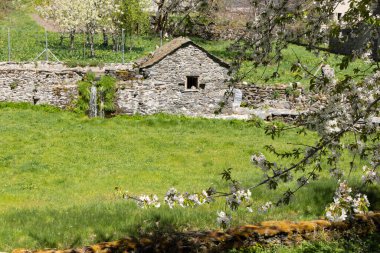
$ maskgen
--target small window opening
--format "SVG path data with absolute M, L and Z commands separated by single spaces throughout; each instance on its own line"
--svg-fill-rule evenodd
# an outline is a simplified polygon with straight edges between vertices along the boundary
M 338 21 L 341 21 L 342 17 L 342 13 L 338 13 L 337 16 Z
M 199 89 L 199 77 L 193 76 L 188 76 L 187 79 L 186 89 L 192 90 L 197 89 Z

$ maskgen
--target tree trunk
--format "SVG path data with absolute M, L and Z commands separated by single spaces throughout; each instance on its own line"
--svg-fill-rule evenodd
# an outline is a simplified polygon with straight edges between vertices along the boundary
M 71 31 L 70 34 L 70 49 L 73 50 L 74 48 L 74 43 L 75 35 L 75 31 Z
M 116 34 L 112 34 L 112 38 L 113 50 L 115 52 L 119 51 L 119 46 L 120 48 L 119 43 L 120 45 L 119 40 L 119 36 Z
M 164 9 L 165 0 L 160 0 L 162 1 L 156 1 L 157 6 L 157 10 L 155 20 L 155 29 L 156 33 L 158 33 L 163 30 L 164 14 L 166 11 Z
M 133 46 L 133 32 L 130 33 L 130 39 L 129 37 L 130 40 L 129 51 L 132 52 Z
M 62 46 L 63 45 L 64 35 L 62 32 L 60 35 L 60 41 L 59 45 Z
M 94 41 L 94 31 L 91 31 L 89 34 L 90 51 L 90 56 L 91 58 L 95 57 Z
M 108 47 L 109 43 L 109 39 L 105 29 L 102 30 L 103 36 L 103 47 Z

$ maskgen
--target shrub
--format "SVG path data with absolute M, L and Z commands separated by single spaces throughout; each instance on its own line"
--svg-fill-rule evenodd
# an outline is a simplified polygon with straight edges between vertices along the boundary
M 116 83 L 116 79 L 110 76 L 106 75 L 102 76 L 99 80 L 96 80 L 95 73 L 90 72 L 85 75 L 82 81 L 78 81 L 78 89 L 79 97 L 78 97 L 76 109 L 82 112 L 88 112 L 91 92 L 90 89 L 94 84 L 97 88 L 98 94 L 97 99 L 98 99 L 97 103 L 99 106 L 100 102 L 102 96 L 103 98 L 104 105 L 103 109 L 107 114 L 111 113 L 115 111 L 115 103 Z

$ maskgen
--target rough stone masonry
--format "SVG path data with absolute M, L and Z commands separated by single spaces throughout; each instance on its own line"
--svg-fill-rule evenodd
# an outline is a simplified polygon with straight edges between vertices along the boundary
M 131 64 L 125 65 L 109 64 L 102 67 L 70 68 L 61 64 L 53 63 L 0 63 L 0 101 L 17 102 L 27 102 L 33 104 L 46 104 L 65 109 L 69 109 L 75 106 L 78 95 L 77 84 L 87 72 L 91 71 L 99 75 L 110 74 L 117 78 L 117 86 L 116 103 L 117 113 L 124 114 L 152 114 L 160 112 L 193 116 L 201 116 L 212 117 L 215 111 L 220 108 L 221 103 L 228 102 L 223 111 L 224 115 L 237 114 L 246 120 L 252 112 L 246 108 L 240 108 L 241 103 L 252 104 L 259 106 L 270 102 L 271 107 L 276 107 L 271 94 L 280 93 L 280 99 L 276 102 L 278 109 L 292 109 L 301 107 L 299 101 L 293 101 L 285 96 L 283 87 L 273 87 L 269 88 L 245 84 L 234 90 L 235 95 L 239 93 L 241 96 L 231 96 L 229 100 L 225 100 L 225 91 L 230 91 L 225 81 L 228 77 L 226 68 L 220 66 L 204 52 L 191 45 L 175 52 L 156 64 L 142 69 L 137 69 Z M 187 89 L 187 76 L 198 76 L 198 88 Z
M 115 101 L 117 113 L 122 114 L 140 114 L 145 115 L 163 112 L 164 113 L 192 116 L 247 119 L 254 115 L 268 120 L 276 118 L 280 118 L 290 121 L 294 120 L 302 111 L 307 110 L 309 96 L 300 88 L 293 89 L 288 86 L 276 87 L 263 87 L 245 84 L 236 87 L 232 90 L 228 87 L 229 75 L 228 76 L 229 65 L 211 54 L 188 39 L 182 37 L 173 40 L 157 50 L 150 56 L 126 65 L 108 64 L 103 67 L 70 68 L 58 63 L 0 63 L 0 101 L 19 102 L 26 102 L 34 104 L 47 104 L 67 109 L 75 107 L 78 96 L 78 81 L 82 80 L 86 73 L 93 72 L 98 76 L 108 74 L 117 78 L 117 89 Z M 223 108 L 222 115 L 215 116 L 215 112 L 219 112 Z M 226 99 L 228 92 L 231 96 Z
M 228 64 L 225 63 L 210 55 L 204 50 L 193 43 L 189 40 L 182 38 L 178 38 L 167 44 L 157 51 L 153 57 L 139 63 L 139 68 L 143 78 L 136 80 L 128 81 L 124 84 L 120 83 L 120 88 L 118 94 L 118 106 L 122 112 L 130 114 L 138 113 L 145 114 L 151 114 L 161 112 L 197 116 L 210 114 L 211 115 L 220 108 L 221 104 L 224 100 L 224 96 L 228 88 L 227 82 L 229 78 L 228 73 Z
M 120 65 L 107 65 L 103 68 L 69 68 L 59 64 L 37 63 L 26 63 L 16 64 L 0 63 L 0 101 L 21 102 L 27 102 L 35 104 L 47 104 L 65 108 L 73 107 L 78 96 L 77 82 L 81 80 L 87 72 L 92 71 L 99 75 L 110 74 L 118 77 L 116 100 L 117 113 L 126 114 L 152 114 L 160 112 L 196 116 L 212 115 L 220 106 L 228 89 L 228 64 L 211 55 L 207 51 L 184 38 L 178 38 L 160 48 L 151 56 L 142 60 L 136 64 Z

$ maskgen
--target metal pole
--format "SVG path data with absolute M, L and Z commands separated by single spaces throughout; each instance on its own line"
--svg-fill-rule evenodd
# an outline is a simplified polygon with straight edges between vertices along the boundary
M 83 31 L 83 60 L 85 58 L 86 44 L 86 38 L 85 31 Z
M 162 48 L 163 42 L 163 30 L 160 30 L 160 45 Z
M 125 36 L 124 29 L 122 29 L 122 64 L 125 64 Z
M 10 33 L 10 29 L 8 26 L 8 62 L 12 61 L 11 60 L 11 42 Z
M 47 34 L 46 27 L 45 30 L 45 44 L 46 56 L 46 60 L 48 63 L 49 59 L 48 44 Z

